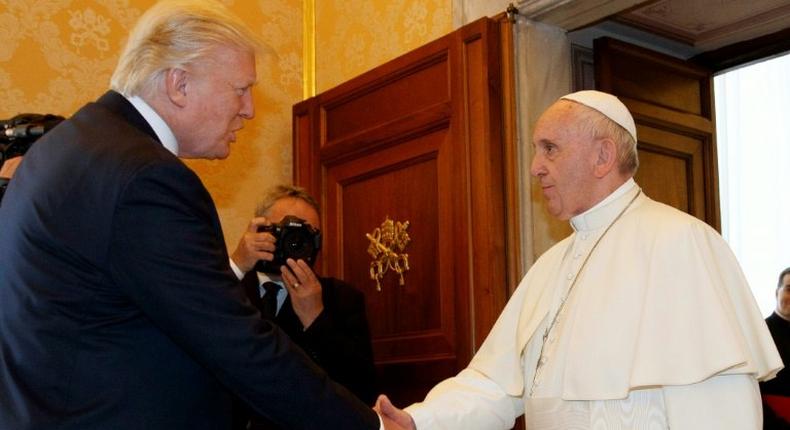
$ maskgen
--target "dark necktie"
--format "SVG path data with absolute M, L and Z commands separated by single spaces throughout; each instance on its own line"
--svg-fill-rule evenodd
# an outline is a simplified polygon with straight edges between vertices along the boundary
M 281 287 L 279 284 L 272 282 L 266 282 L 262 285 L 265 291 L 265 295 L 262 297 L 260 310 L 264 318 L 272 320 L 275 318 L 277 307 L 277 294 Z

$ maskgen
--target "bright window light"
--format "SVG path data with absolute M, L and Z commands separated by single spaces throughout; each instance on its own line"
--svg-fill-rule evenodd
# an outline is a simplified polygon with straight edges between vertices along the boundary
M 721 206 L 722 234 L 733 250 L 751 287 L 763 315 L 768 316 L 776 308 L 775 291 L 779 273 L 790 264 L 790 53 L 725 73 L 714 78 L 716 109 L 718 163 Z

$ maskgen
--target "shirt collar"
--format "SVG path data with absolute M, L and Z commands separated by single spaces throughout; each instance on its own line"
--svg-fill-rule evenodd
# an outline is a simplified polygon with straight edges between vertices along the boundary
M 589 231 L 597 229 L 607 225 L 619 214 L 628 203 L 633 196 L 639 189 L 632 177 L 628 180 L 595 206 L 580 214 L 571 218 L 570 222 L 574 231 Z
M 266 282 L 273 282 L 278 284 L 282 287 L 278 293 L 278 297 L 282 294 L 287 295 L 288 292 L 281 277 L 276 275 L 272 275 L 267 273 L 255 271 L 257 272 L 259 291 L 262 297 L 263 296 L 264 290 L 262 286 Z
M 257 276 L 259 281 L 259 285 L 261 285 L 266 282 L 272 282 L 277 283 L 281 285 L 283 284 L 283 282 L 280 276 L 273 275 L 266 273 L 258 271 L 256 271 Z
M 166 149 L 178 157 L 178 143 L 171 129 L 156 111 L 146 102 L 140 96 L 127 97 L 127 99 L 139 112 L 154 131 L 162 144 Z

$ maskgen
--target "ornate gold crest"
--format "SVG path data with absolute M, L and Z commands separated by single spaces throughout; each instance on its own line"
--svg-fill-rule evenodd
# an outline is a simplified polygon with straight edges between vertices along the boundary
M 370 242 L 367 251 L 373 259 L 370 264 L 370 278 L 376 281 L 377 290 L 381 291 L 380 281 L 390 269 L 399 275 L 399 285 L 405 285 L 403 273 L 409 270 L 408 259 L 408 254 L 395 252 L 397 251 L 402 252 L 410 241 L 410 238 L 407 232 L 409 225 L 409 221 L 402 222 L 394 222 L 387 216 L 385 221 L 371 233 L 367 233 L 366 236 Z

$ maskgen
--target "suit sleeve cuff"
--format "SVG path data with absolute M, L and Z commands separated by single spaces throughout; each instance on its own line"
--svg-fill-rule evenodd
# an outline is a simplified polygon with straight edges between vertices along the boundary
M 240 282 L 244 277 L 245 273 L 241 271 L 241 270 L 232 259 L 233 258 L 229 258 L 229 260 L 230 266 L 234 273 Z

